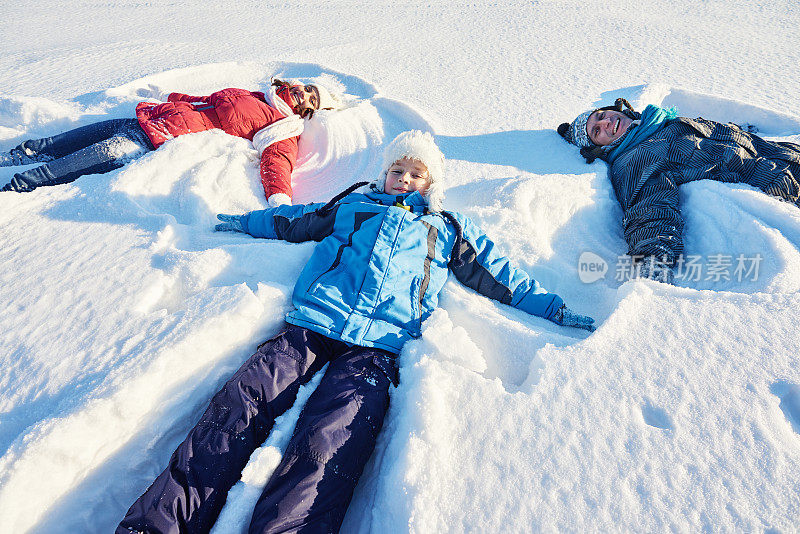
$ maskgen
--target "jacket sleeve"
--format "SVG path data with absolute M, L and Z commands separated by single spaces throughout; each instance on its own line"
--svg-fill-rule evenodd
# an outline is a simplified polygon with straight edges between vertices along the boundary
M 628 254 L 632 256 L 653 256 L 670 265 L 683 253 L 682 235 L 684 222 L 680 212 L 678 186 L 679 178 L 668 168 L 668 164 L 664 158 L 648 150 L 641 149 L 633 151 L 617 159 L 609 170 L 617 198 L 623 211 L 623 228 L 624 236 L 629 248 Z
M 457 219 L 462 227 L 463 237 L 461 245 L 450 265 L 451 271 L 461 283 L 483 295 L 531 314 L 551 320 L 555 313 L 563 304 L 563 299 L 556 294 L 547 292 L 538 282 L 521 269 L 515 268 L 507 258 L 499 254 L 494 243 L 484 234 L 477 227 L 470 219 L 456 214 Z
M 741 127 L 731 123 L 725 124 L 699 119 L 686 121 L 698 133 L 693 138 L 696 152 L 702 152 L 702 157 L 691 154 L 701 162 L 685 169 L 681 169 L 683 183 L 704 178 L 731 183 L 744 183 L 757 187 L 766 193 L 796 204 L 800 193 L 800 146 L 791 143 L 767 141 L 753 134 L 743 131 Z
M 291 175 L 295 165 L 298 151 L 298 137 L 294 137 L 271 144 L 261 153 L 260 168 L 261 179 L 267 200 L 274 194 L 281 193 L 287 195 L 290 199 L 292 196 Z
M 285 205 L 251 212 L 242 216 L 242 224 L 244 231 L 254 237 L 260 238 L 279 239 L 291 242 L 320 241 L 332 233 L 338 205 L 322 216 L 316 211 L 324 204 L 308 204 L 304 205 Z
M 167 101 L 170 102 L 184 101 L 185 102 L 201 102 L 210 103 L 210 96 L 193 96 L 175 92 L 169 94 Z

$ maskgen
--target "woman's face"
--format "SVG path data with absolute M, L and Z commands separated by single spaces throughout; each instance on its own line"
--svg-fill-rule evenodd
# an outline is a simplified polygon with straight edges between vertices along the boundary
M 311 85 L 293 85 L 288 89 L 293 101 L 292 107 L 294 112 L 302 117 L 309 115 L 313 115 L 313 112 L 317 110 L 319 105 L 319 94 L 315 86 Z
M 623 113 L 611 110 L 598 110 L 591 114 L 587 121 L 586 129 L 589 137 L 593 143 L 599 146 L 605 146 L 611 144 L 623 135 L 632 123 L 632 119 Z
M 391 165 L 387 172 L 385 183 L 384 192 L 388 194 L 399 195 L 415 191 L 424 194 L 427 190 L 430 184 L 430 177 L 426 166 L 421 162 L 417 160 L 409 158 L 402 158 Z

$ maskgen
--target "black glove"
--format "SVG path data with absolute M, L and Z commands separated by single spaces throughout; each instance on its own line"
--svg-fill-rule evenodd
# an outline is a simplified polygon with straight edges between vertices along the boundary
M 588 316 L 580 315 L 574 312 L 564 304 L 557 311 L 552 319 L 553 322 L 562 326 L 569 326 L 584 329 L 590 332 L 594 332 L 596 328 L 594 319 Z
M 217 218 L 223 222 L 215 226 L 215 231 L 241 232 L 245 232 L 242 221 L 243 216 L 239 215 L 218 214 Z
M 645 256 L 637 263 L 638 267 L 638 273 L 636 278 L 649 279 L 669 284 L 674 284 L 674 272 L 671 266 L 664 262 L 659 260 L 654 256 Z

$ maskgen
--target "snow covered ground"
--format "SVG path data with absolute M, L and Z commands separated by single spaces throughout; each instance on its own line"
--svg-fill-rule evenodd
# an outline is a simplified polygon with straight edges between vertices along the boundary
M 433 130 L 448 160 L 447 207 L 471 215 L 518 264 L 600 324 L 594 335 L 560 327 L 482 298 L 452 281 L 421 339 L 408 344 L 401 355 L 401 376 L 382 434 L 345 520 L 343 532 L 712 531 L 797 532 L 800 522 L 800 210 L 741 185 L 697 182 L 682 188 L 687 253 L 700 259 L 702 274 L 673 286 L 617 280 L 624 246 L 618 208 L 602 162 L 589 165 L 553 129 L 590 107 L 627 96 L 638 109 L 649 103 L 678 106 L 681 114 L 751 124 L 767 137 L 800 142 L 800 8 L 796 3 L 708 1 L 636 2 L 519 1 L 458 3 L 445 0 L 307 3 L 248 1 L 222 6 L 197 0 L 168 2 L 35 0 L 24 4 L 5 2 L 0 36 L 0 147 L 106 118 L 130 117 L 147 84 L 197 95 L 230 86 L 264 90 L 273 75 L 334 81 L 348 94 L 345 111 L 318 114 L 295 176 L 297 201 L 320 201 L 377 171 L 382 145 L 409 127 Z M 161 469 L 220 385 L 265 338 L 281 329 L 292 286 L 313 247 L 212 232 L 216 212 L 239 213 L 265 206 L 251 143 L 216 131 L 179 137 L 116 172 L 26 194 L 0 193 L 0 450 L 0 532 L 109 532 Z M 219 534 L 244 531 L 252 505 L 289 435 L 302 400 L 282 421 L 250 462 L 214 530 Z M 603 278 L 584 284 L 578 261 L 583 253 L 608 267 Z M 739 258 L 760 258 L 757 275 L 735 270 Z M 728 278 L 708 270 L 729 260 Z M 1 184 L 18 169 L 0 167 Z

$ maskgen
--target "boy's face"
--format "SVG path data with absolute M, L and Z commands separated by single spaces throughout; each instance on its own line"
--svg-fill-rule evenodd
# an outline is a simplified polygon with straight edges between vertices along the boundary
M 417 160 L 409 158 L 402 158 L 391 165 L 388 170 L 385 182 L 384 192 L 388 194 L 399 195 L 416 191 L 423 195 L 427 190 L 430 184 L 430 176 L 426 166 L 421 162 Z

